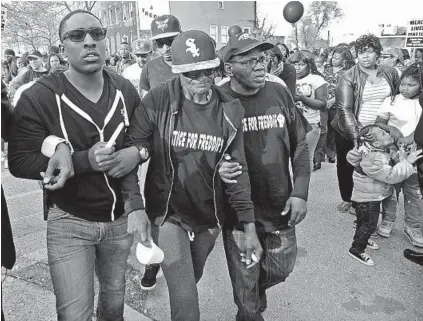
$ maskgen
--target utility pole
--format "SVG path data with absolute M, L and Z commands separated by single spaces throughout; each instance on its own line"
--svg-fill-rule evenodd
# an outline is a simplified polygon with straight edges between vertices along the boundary
M 328 46 L 329 48 L 331 43 L 330 42 L 330 30 L 328 30 Z
M 137 39 L 141 38 L 140 37 L 140 32 L 141 22 L 140 18 L 141 18 L 139 11 L 139 1 L 135 1 L 136 6 L 135 11 L 136 9 L 136 25 L 137 35 Z

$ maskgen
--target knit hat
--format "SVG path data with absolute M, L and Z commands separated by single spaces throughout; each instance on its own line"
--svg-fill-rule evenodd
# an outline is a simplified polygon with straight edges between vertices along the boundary
M 217 67 L 220 65 L 220 61 L 216 54 L 216 53 L 212 38 L 207 34 L 201 31 L 195 30 L 190 30 L 180 34 L 174 39 L 171 50 L 172 56 L 172 73 L 183 73 L 192 71 L 208 69 Z
M 152 35 L 151 40 L 153 40 L 175 36 L 181 33 L 181 27 L 178 19 L 172 15 L 163 15 L 159 16 L 152 21 L 151 26 Z
M 7 55 L 10 55 L 15 56 L 15 52 L 11 49 L 9 49 L 5 50 L 5 54 L 4 52 L 5 56 Z
M 251 35 L 246 33 L 242 33 L 242 34 L 234 36 L 230 38 L 224 58 L 225 63 L 229 61 L 232 57 L 249 51 L 258 47 L 260 47 L 265 51 L 273 48 L 275 46 L 269 42 L 262 42 L 255 38 Z
M 150 40 L 146 38 L 142 39 L 138 39 L 134 41 L 133 46 L 133 54 L 147 54 L 152 52 L 152 45 Z

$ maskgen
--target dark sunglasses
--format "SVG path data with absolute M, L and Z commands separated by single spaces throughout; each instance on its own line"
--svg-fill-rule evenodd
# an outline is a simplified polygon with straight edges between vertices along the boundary
M 62 41 L 69 38 L 72 42 L 80 42 L 84 41 L 85 38 L 86 36 L 88 32 L 94 41 L 98 41 L 103 40 L 106 36 L 107 32 L 107 28 L 93 27 L 95 28 L 83 29 L 75 29 L 68 31 L 63 34 Z
M 135 54 L 136 57 L 147 58 L 149 55 L 150 54 Z
M 182 73 L 182 75 L 188 78 L 193 79 L 199 78 L 203 73 L 206 76 L 210 76 L 214 74 L 215 72 L 215 68 L 210 68 L 212 69 L 206 69 L 202 70 L 192 71 L 184 73 Z
M 172 38 L 167 38 L 159 39 L 155 40 L 155 45 L 156 43 L 157 48 L 163 48 L 164 45 L 166 45 L 170 47 L 172 45 L 173 41 L 176 38 L 174 37 L 170 37 Z

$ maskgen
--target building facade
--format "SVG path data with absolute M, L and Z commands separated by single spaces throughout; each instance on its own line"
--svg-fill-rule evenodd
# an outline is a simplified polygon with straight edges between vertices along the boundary
M 254 28 L 256 17 L 256 1 L 170 1 L 169 6 L 170 13 L 178 18 L 181 24 L 182 31 L 186 31 L 191 29 L 200 30 L 207 33 L 216 41 L 216 45 L 218 49 L 225 45 L 229 41 L 228 30 L 231 25 L 238 25 L 246 32 L 251 32 Z
M 138 22 L 139 17 L 137 13 L 137 1 L 113 1 L 115 2 L 98 1 L 92 11 L 97 17 L 99 17 L 103 25 L 108 28 L 106 39 L 106 56 L 109 57 L 114 54 L 119 52 L 120 43 L 125 42 L 131 43 L 138 37 L 139 31 L 139 20 Z

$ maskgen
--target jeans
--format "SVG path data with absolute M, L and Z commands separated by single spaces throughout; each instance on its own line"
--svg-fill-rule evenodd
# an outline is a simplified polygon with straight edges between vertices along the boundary
M 295 227 L 270 233 L 258 233 L 258 237 L 263 248 L 263 255 L 259 264 L 247 269 L 245 263 L 241 262 L 241 253 L 245 252 L 245 235 L 243 231 L 223 229 L 223 236 L 225 252 L 234 295 L 234 301 L 238 308 L 236 319 L 238 321 L 264 321 L 259 308 L 266 308 L 266 290 L 271 287 L 284 281 L 293 270 L 296 261 L 297 251 Z
M 354 236 L 352 245 L 352 249 L 358 250 L 360 253 L 364 251 L 366 247 L 371 234 L 374 233 L 377 227 L 380 210 L 381 201 L 370 202 L 356 203 L 356 210 L 357 222 L 356 231 Z
M 312 128 L 312 130 L 307 133 L 306 136 L 306 141 L 308 146 L 310 161 L 310 167 L 312 171 L 313 169 L 313 162 L 314 154 L 320 135 L 320 128 L 319 124 L 310 124 Z
M 196 284 L 201 279 L 206 261 L 214 247 L 216 239 L 221 231 L 217 228 L 211 229 L 196 234 L 191 242 L 187 231 L 178 225 L 166 221 L 162 226 L 158 227 L 153 225 L 152 230 L 158 237 L 158 246 L 164 251 L 164 259 L 161 265 L 164 276 L 167 282 L 170 300 L 171 312 L 171 321 L 200 321 L 198 292 Z
M 354 148 L 354 145 L 352 141 L 346 139 L 337 132 L 335 134 L 336 147 L 337 157 L 337 175 L 339 188 L 342 200 L 346 202 L 351 202 L 351 198 L 353 187 L 353 175 L 354 167 L 347 161 L 346 156 L 348 152 Z
M 94 306 L 94 270 L 99 280 L 99 292 L 97 314 L 97 320 L 123 321 L 126 263 L 134 237 L 127 233 L 127 216 L 125 215 L 113 222 L 92 222 L 76 217 L 57 208 L 52 208 L 49 213 L 47 225 L 47 238 L 48 260 L 56 301 L 58 320 L 86 321 L 91 320 Z
M 396 185 L 397 188 L 403 190 L 404 198 L 404 205 L 405 213 L 404 217 L 406 225 L 412 228 L 420 228 L 423 220 L 423 205 L 422 196 L 419 185 L 417 172 L 401 183 Z M 394 222 L 396 218 L 397 204 L 397 200 L 396 193 L 393 193 L 393 196 L 385 200 L 382 204 L 382 215 L 383 219 L 387 221 Z
M 325 110 L 324 111 L 320 111 L 321 125 L 320 129 L 321 129 L 319 138 L 316 147 L 314 154 L 314 161 L 318 163 L 322 163 L 325 159 L 325 149 L 328 131 L 328 112 L 329 111 Z

